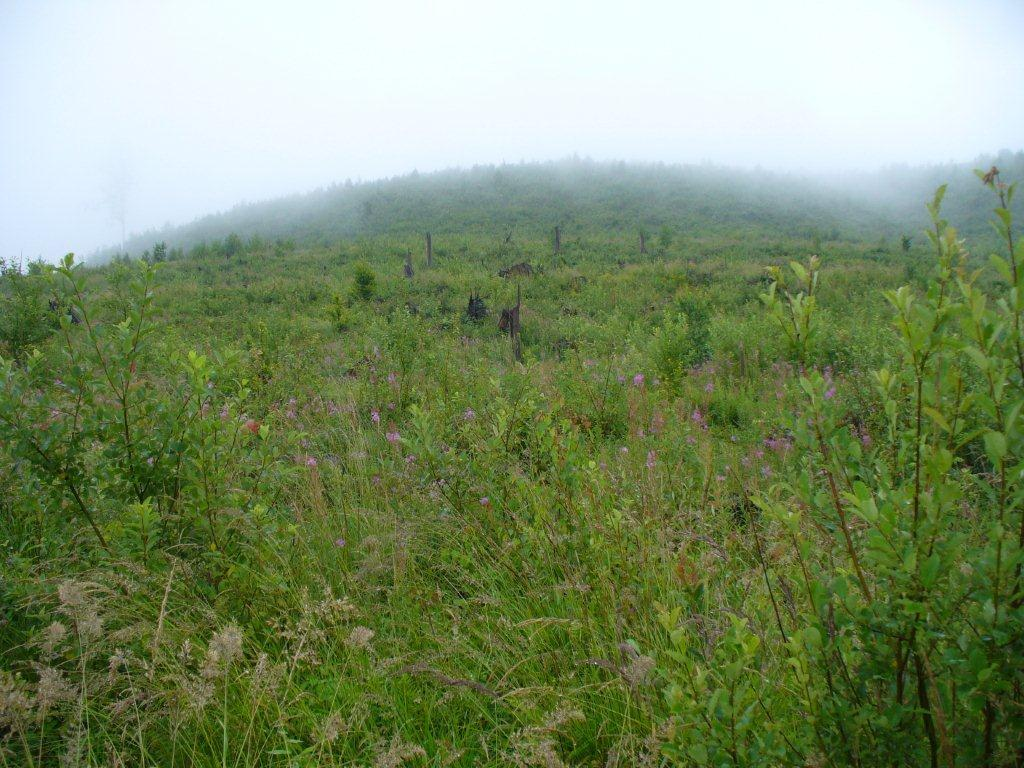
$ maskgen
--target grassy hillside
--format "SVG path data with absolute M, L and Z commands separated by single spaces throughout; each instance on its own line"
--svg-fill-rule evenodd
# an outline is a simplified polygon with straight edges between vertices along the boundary
M 328 245 L 361 237 L 404 236 L 426 233 L 503 236 L 509 231 L 522 238 L 546 237 L 559 224 L 567 237 L 587 236 L 614 240 L 633 240 L 641 229 L 653 236 L 666 226 L 682 237 L 760 237 L 846 240 L 895 238 L 926 226 L 928 218 L 922 203 L 941 182 L 954 185 L 948 215 L 953 224 L 974 237 L 988 236 L 991 206 L 978 189 L 972 169 L 998 162 L 1010 178 L 1024 173 L 1024 153 L 1005 153 L 997 158 L 978 158 L 974 163 L 923 168 L 903 168 L 847 179 L 815 179 L 710 166 L 670 166 L 582 161 L 494 166 L 413 175 L 367 183 L 338 185 L 306 194 L 244 206 L 185 225 L 132 238 L 128 250 L 137 256 L 158 241 L 186 250 L 203 243 L 211 245 L 232 235 L 290 240 L 302 245 Z
M 854 202 L 832 214 L 833 197 L 797 182 L 757 183 L 712 171 L 582 165 L 488 169 L 384 182 L 240 210 L 190 230 L 209 245 L 154 267 L 137 261 L 87 269 L 68 261 L 52 274 L 4 273 L 0 397 L 0 760 L 4 765 L 337 766 L 837 766 L 1016 765 L 1024 737 L 1024 365 L 1020 352 L 1024 254 L 969 258 L 934 206 L 936 241 L 917 233 L 908 249 Z M 521 297 L 519 349 L 497 319 Z M 994 209 L 1008 190 L 975 182 Z M 422 231 L 434 231 L 434 264 L 424 264 Z M 648 254 L 638 253 L 637 222 L 651 229 Z M 531 273 L 502 278 L 500 268 L 528 262 Z M 560 253 L 549 240 L 554 222 L 565 229 Z M 1007 209 L 1003 237 L 1021 238 Z M 469 314 L 471 294 L 487 309 Z

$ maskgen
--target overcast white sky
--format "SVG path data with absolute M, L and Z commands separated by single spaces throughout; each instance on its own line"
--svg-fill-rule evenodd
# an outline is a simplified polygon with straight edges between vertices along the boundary
M 129 232 L 185 220 L 232 205 L 342 181 L 490 162 L 555 159 L 575 153 L 596 158 L 721 163 L 795 170 L 874 169 L 886 163 L 967 160 L 982 152 L 1024 148 L 1024 0 L 677 0 L 666 2 L 449 1 L 269 2 L 102 0 L 0 0 L 0 256 L 53 257 L 70 250 L 85 253 L 121 238 L 113 198 L 124 187 Z

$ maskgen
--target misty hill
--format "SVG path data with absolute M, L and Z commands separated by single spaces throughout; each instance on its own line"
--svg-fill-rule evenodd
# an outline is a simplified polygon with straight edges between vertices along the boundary
M 492 166 L 409 175 L 365 183 L 348 182 L 306 193 L 237 207 L 184 225 L 136 235 L 128 243 L 128 251 L 136 256 L 159 240 L 183 250 L 232 235 L 292 240 L 300 245 L 319 245 L 363 237 L 404 236 L 425 232 L 504 235 L 509 229 L 522 238 L 547 237 L 556 224 L 570 237 L 583 234 L 618 239 L 635 237 L 638 229 L 653 233 L 666 226 L 687 237 L 744 237 L 823 238 L 835 240 L 875 240 L 907 233 L 917 235 L 927 223 L 924 205 L 939 184 L 950 184 L 946 215 L 966 236 L 985 237 L 992 207 L 991 199 L 973 174 L 973 169 L 998 164 L 1007 180 L 1024 178 L 1024 152 L 1004 152 L 965 163 L 920 167 L 893 167 L 874 173 L 832 178 L 799 176 L 705 165 L 678 166 L 581 160 Z M 109 249 L 96 259 L 111 256 Z

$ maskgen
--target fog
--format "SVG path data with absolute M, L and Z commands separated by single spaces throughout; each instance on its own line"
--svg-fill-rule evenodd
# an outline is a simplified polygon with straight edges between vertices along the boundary
M 714 163 L 824 174 L 954 160 L 1024 145 L 1024 2 L 1010 0 L 716 2 L 376 2 L 372 3 L 144 2 L 0 1 L 0 256 L 51 259 L 69 250 L 85 254 L 130 233 L 228 208 L 232 205 L 345 181 L 482 163 L 560 158 L 574 153 L 599 159 Z

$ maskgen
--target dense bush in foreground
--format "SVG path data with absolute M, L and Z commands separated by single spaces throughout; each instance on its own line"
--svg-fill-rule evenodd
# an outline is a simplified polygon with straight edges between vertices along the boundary
M 47 277 L 38 337 L 0 367 L 0 761 L 9 765 L 703 765 L 730 766 L 1020 765 L 1024 738 L 1024 534 L 1022 456 L 1024 262 L 1008 208 L 1013 192 L 993 170 L 982 179 L 995 195 L 1003 255 L 972 257 L 932 201 L 931 257 L 850 244 L 811 256 L 807 242 L 687 244 L 671 255 L 635 253 L 589 241 L 566 242 L 557 257 L 541 242 L 495 244 L 477 236 L 436 240 L 435 265 L 402 277 L 407 243 L 376 240 L 296 251 L 259 243 L 159 265 L 86 270 L 69 258 Z M 515 363 L 495 316 L 514 301 L 521 288 L 523 364 Z M 530 260 L 532 270 L 508 281 L 496 276 L 513 260 Z M 489 315 L 466 313 L 469 293 L 482 297 Z

